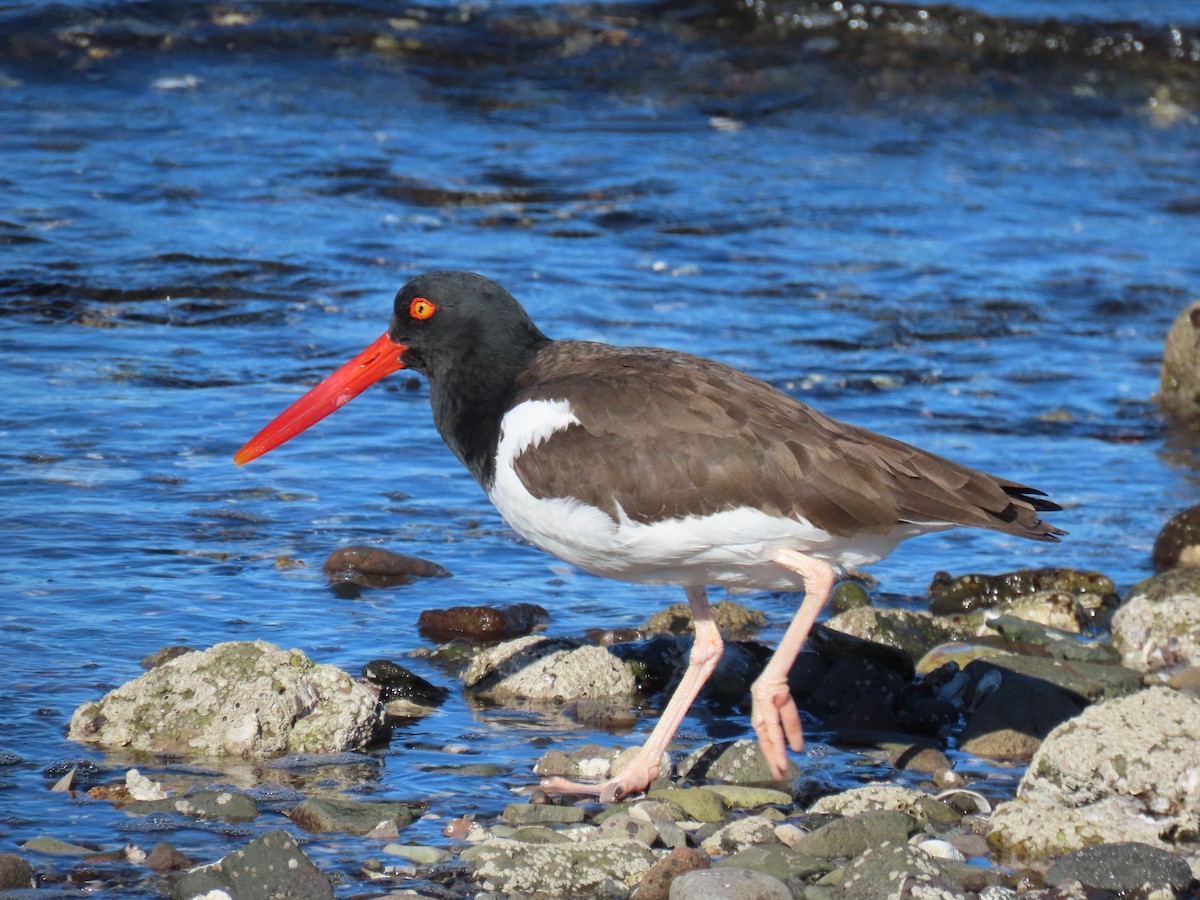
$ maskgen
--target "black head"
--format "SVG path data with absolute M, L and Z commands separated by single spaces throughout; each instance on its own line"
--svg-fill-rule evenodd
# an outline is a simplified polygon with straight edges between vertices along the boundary
M 492 370 L 511 370 L 512 364 L 524 365 L 530 355 L 548 341 L 515 298 L 502 287 L 484 276 L 468 272 L 436 271 L 418 276 L 403 286 L 396 295 L 388 332 L 392 341 L 405 347 L 403 358 L 404 366 L 422 372 L 434 383 L 450 373 L 477 368 Z

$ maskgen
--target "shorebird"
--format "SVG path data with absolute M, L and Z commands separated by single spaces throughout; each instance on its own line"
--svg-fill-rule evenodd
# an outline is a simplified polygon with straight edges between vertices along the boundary
M 786 677 L 842 571 L 881 560 L 905 539 L 963 525 L 1041 541 L 1056 541 L 1064 532 L 1040 520 L 1038 513 L 1061 509 L 1039 490 L 976 470 L 904 443 L 828 417 L 769 384 L 723 364 L 678 351 L 548 338 L 507 290 L 483 276 L 462 272 L 429 272 L 399 289 L 387 332 L 275 418 L 234 457 L 239 466 L 269 451 L 331 413 L 387 374 L 407 367 L 427 376 L 435 428 L 512 528 L 531 543 L 584 571 L 619 580 L 682 585 L 692 613 L 696 633 L 685 673 L 646 742 L 629 765 L 600 785 L 553 778 L 542 783 L 549 790 L 597 794 L 607 802 L 647 788 L 660 771 L 662 756 L 722 653 L 723 642 L 709 610 L 706 588 L 716 586 L 805 592 L 800 607 L 751 691 L 753 727 L 773 777 L 784 778 L 788 751 L 804 746 L 800 717 Z

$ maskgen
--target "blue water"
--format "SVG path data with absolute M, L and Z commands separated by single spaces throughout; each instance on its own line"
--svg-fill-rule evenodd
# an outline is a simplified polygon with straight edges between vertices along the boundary
M 515 538 L 433 432 L 425 385 L 399 373 L 293 443 L 240 470 L 229 457 L 279 409 L 383 331 L 396 287 L 434 267 L 479 270 L 511 288 L 549 335 L 682 348 L 742 367 L 832 414 L 1044 489 L 1067 508 L 1052 520 L 1071 534 L 1056 546 L 967 531 L 913 541 L 874 569 L 882 602 L 919 604 L 931 575 L 1057 564 L 1103 571 L 1124 588 L 1149 574 L 1149 549 L 1162 522 L 1198 497 L 1196 436 L 1170 427 L 1154 410 L 1161 342 L 1173 318 L 1200 293 L 1200 122 L 1188 54 L 1144 72 L 1113 59 L 1025 66 L 1020 56 L 970 72 L 866 71 L 820 49 L 796 57 L 782 44 L 623 7 L 593 18 L 556 5 L 458 18 L 418 6 L 403 16 L 366 4 L 321 16 L 306 6 L 247 5 L 237 18 L 172 2 L 105 7 L 9 4 L 0 11 L 0 350 L 3 360 L 0 552 L 0 747 L 20 760 L 0 767 L 0 852 L 42 833 L 109 846 L 154 841 L 105 803 L 47 792 L 59 764 L 89 760 L 120 780 L 127 761 L 63 739 L 73 708 L 140 673 L 139 659 L 162 646 L 262 638 L 356 672 L 366 660 L 390 656 L 440 684 L 452 679 L 412 651 L 426 646 L 413 627 L 423 608 L 530 601 L 551 609 L 551 634 L 636 624 L 681 592 L 598 580 L 573 571 Z M 378 765 L 347 778 L 355 791 L 433 799 L 437 816 L 497 810 L 532 779 L 528 765 L 547 746 L 638 739 L 589 732 L 561 719 L 470 707 L 456 689 L 438 713 L 397 731 Z M 438 561 L 456 576 L 346 598 L 332 590 L 319 567 L 328 552 L 348 543 L 375 543 Z M 363 890 L 353 873 L 378 848 L 355 839 L 317 839 L 309 850 L 325 869 L 347 873 L 339 892 Z M 164 836 L 200 861 L 219 857 L 246 837 L 184 823 Z M 701 713 L 684 723 L 685 744 L 748 728 Z M 511 766 L 509 778 L 462 778 L 426 770 L 470 760 Z M 880 774 L 849 754 L 821 763 L 841 784 Z M 767 614 L 775 640 L 796 598 L 743 595 Z M 278 773 L 213 770 L 186 782 L 284 780 Z M 1187 49 L 1200 17 L 1194 6 L 1171 5 Z M 527 37 L 520 23 L 543 16 L 560 26 L 555 38 Z M 405 838 L 439 841 L 440 821 L 417 824 Z M 974 8 L 1013 16 L 1013 3 Z M 268 813 L 245 833 L 281 822 Z

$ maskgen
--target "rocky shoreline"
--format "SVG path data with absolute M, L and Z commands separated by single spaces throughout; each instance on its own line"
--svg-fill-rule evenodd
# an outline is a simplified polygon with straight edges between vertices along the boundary
M 1023 570 L 999 576 L 934 577 L 929 612 L 870 606 L 869 585 L 851 580 L 840 586 L 832 618 L 817 630 L 790 677 L 796 701 L 819 720 L 830 745 L 862 752 L 891 777 L 841 791 L 794 763 L 787 782 L 772 782 L 754 742 L 737 740 L 680 748 L 647 794 L 612 805 L 542 793 L 534 776 L 600 779 L 623 763 L 622 747 L 551 748 L 537 761 L 524 798 L 491 817 L 468 813 L 441 822 L 442 841 L 406 842 L 404 830 L 430 813 L 423 798 L 368 798 L 356 789 L 352 766 L 367 763 L 394 723 L 434 710 L 447 693 L 390 660 L 371 661 L 360 678 L 264 642 L 229 642 L 196 652 L 172 647 L 148 661 L 146 674 L 75 710 L 68 737 L 107 750 L 115 765 L 100 772 L 67 771 L 54 790 L 78 791 L 82 802 L 114 803 L 132 818 L 200 821 L 228 830 L 259 823 L 237 850 L 218 860 L 190 859 L 167 841 L 144 846 L 116 833 L 108 848 L 33 837 L 15 854 L 0 854 L 0 890 L 72 895 L 99 889 L 180 898 L 382 896 L 475 897 L 875 898 L 889 896 L 1016 898 L 1189 897 L 1200 879 L 1200 569 L 1170 565 L 1193 555 L 1200 512 L 1194 507 L 1168 524 L 1155 555 L 1169 566 L 1120 597 L 1100 574 L 1057 569 Z M 522 708 L 558 708 L 582 724 L 619 729 L 674 686 L 690 646 L 686 608 L 670 608 L 631 633 L 598 632 L 581 639 L 544 636 L 545 611 L 529 606 L 426 611 L 421 632 L 442 642 L 430 653 L 459 673 L 461 689 L 477 702 Z M 735 717 L 769 650 L 753 637 L 763 618 L 750 608 L 727 601 L 716 608 L 730 648 L 702 703 Z M 188 777 L 154 760 L 267 760 L 275 767 L 348 764 L 345 778 L 226 784 Z M 357 877 L 325 872 L 308 858 L 315 844 L 356 840 Z M 964 755 L 1026 770 L 1015 792 L 951 761 Z M 392 578 L 410 562 L 374 557 Z M 138 753 L 151 777 L 119 761 Z M 281 813 L 288 827 L 262 831 L 261 824 Z M 460 773 L 487 777 L 468 763 Z

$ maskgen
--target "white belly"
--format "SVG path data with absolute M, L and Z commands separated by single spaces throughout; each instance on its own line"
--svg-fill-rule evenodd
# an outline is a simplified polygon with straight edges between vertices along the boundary
M 886 535 L 865 535 L 850 539 L 833 536 L 808 522 L 768 514 L 746 507 L 709 515 L 669 519 L 649 524 L 632 521 L 619 510 L 616 522 L 603 511 L 570 498 L 536 498 L 528 492 L 513 468 L 513 461 L 528 448 L 537 446 L 557 431 L 578 423 L 567 401 L 529 401 L 511 410 L 504 418 L 496 461 L 496 477 L 488 496 L 511 527 L 530 542 L 565 561 L 597 575 L 634 582 L 737 587 L 777 590 L 803 590 L 802 578 L 772 561 L 780 550 L 788 549 L 827 560 L 838 567 L 865 565 L 883 558 L 903 539 L 935 529 L 929 525 L 899 525 Z

